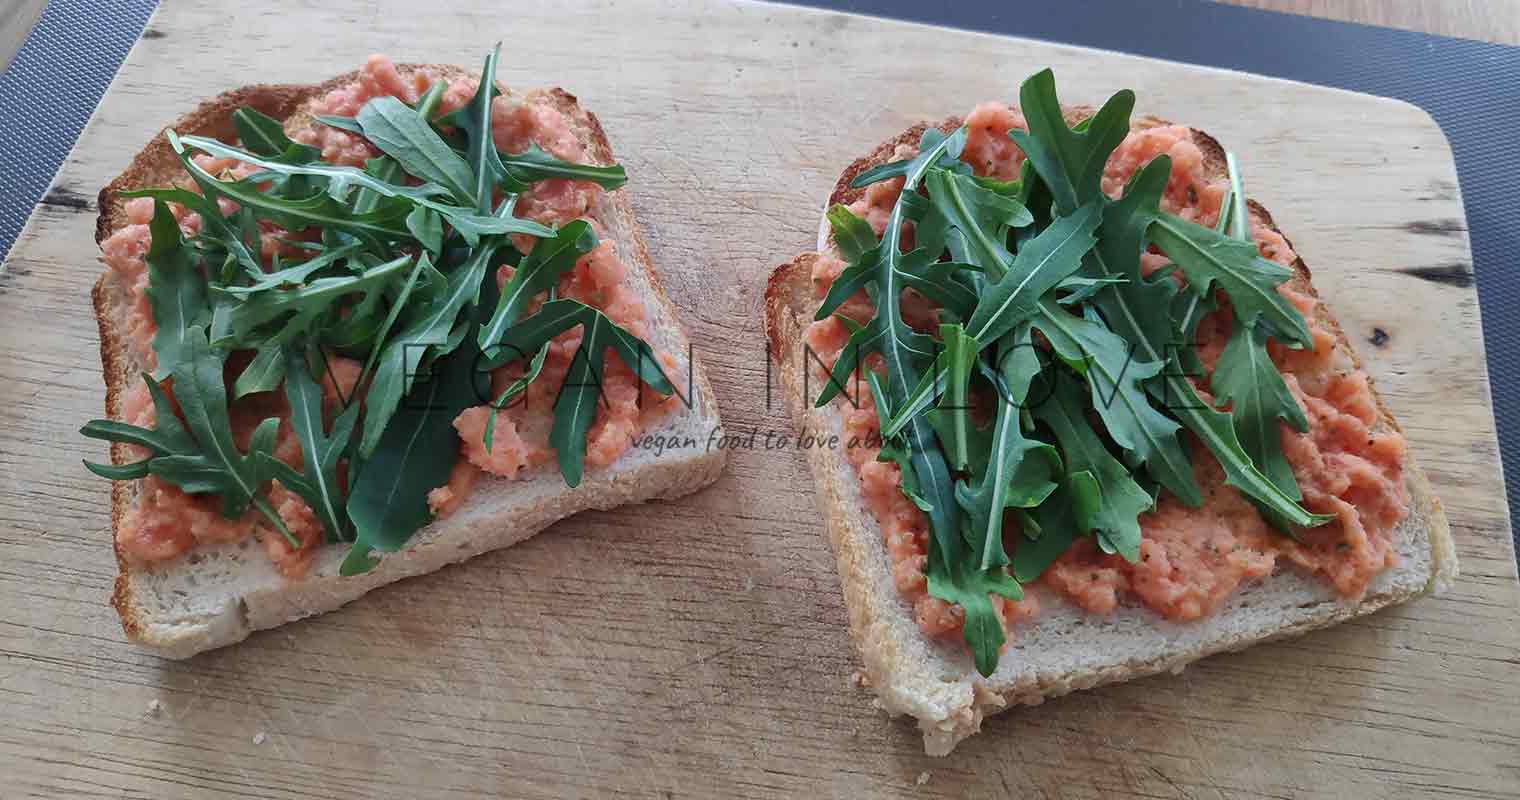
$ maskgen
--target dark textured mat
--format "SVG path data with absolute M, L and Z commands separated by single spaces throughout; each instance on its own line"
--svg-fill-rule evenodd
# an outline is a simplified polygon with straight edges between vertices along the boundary
M 0 195 L 0 260 L 4 257 L 59 169 L 157 4 L 157 0 L 50 0 L 21 49 L 0 78 L 0 185 L 6 188 Z M 80 197 L 53 198 L 62 203 L 88 202 Z

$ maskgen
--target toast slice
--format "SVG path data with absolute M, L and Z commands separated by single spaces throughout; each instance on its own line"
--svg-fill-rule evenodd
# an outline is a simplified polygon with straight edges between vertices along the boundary
M 404 550 L 386 555 L 372 571 L 351 578 L 337 575 L 348 545 L 326 545 L 317 552 L 304 578 L 284 578 L 251 535 L 234 544 L 202 545 L 186 556 L 152 568 L 131 562 L 117 543 L 118 572 L 112 600 L 128 637 L 174 659 L 240 641 L 252 632 L 334 609 L 374 588 L 522 541 L 558 520 L 585 509 L 608 509 L 630 503 L 683 496 L 717 480 L 727 458 L 722 450 L 689 449 L 663 452 L 633 448 L 607 468 L 588 468 L 580 486 L 570 490 L 557 470 L 544 469 L 512 482 L 483 474 L 461 509 L 415 533 Z M 677 360 L 672 376 L 681 392 L 690 353 L 676 309 L 659 284 L 625 189 L 601 193 L 591 212 L 629 267 L 627 281 L 645 301 L 649 315 L 649 344 Z M 357 70 L 318 85 L 254 85 L 224 93 L 173 123 L 175 131 L 233 141 L 230 113 L 245 104 L 284 122 L 287 133 L 315 124 L 305 106 L 359 77 Z M 124 329 L 131 301 L 130 288 L 109 269 L 92 290 L 105 379 L 107 416 L 120 420 L 125 391 L 141 375 Z M 135 157 L 128 169 L 100 192 L 96 238 L 98 243 L 126 223 L 124 190 L 169 184 L 184 174 L 165 137 L 158 135 Z M 651 434 L 694 436 L 701 442 L 720 421 L 713 392 L 699 364 L 692 364 L 691 399 L 648 429 Z M 536 91 L 564 114 L 592 162 L 613 164 L 613 150 L 597 118 L 580 106 L 575 97 L 558 88 Z M 116 481 L 112 490 L 113 529 L 120 526 L 141 482 Z M 478 75 L 449 65 L 397 65 L 403 77 L 426 68 L 445 81 Z M 124 463 L 124 446 L 112 444 L 112 461 Z
M 866 509 L 858 477 L 841 450 L 807 449 L 819 506 L 836 556 L 847 608 L 852 642 L 864 664 L 865 677 L 887 712 L 917 717 L 929 755 L 946 755 L 958 742 L 977 731 L 984 716 L 1084 689 L 1181 668 L 1205 656 L 1314 630 L 1446 588 L 1457 575 L 1457 562 L 1447 520 L 1421 468 L 1406 454 L 1405 473 L 1411 512 L 1394 534 L 1401 565 L 1378 576 L 1360 601 L 1346 601 L 1323 582 L 1282 567 L 1264 580 L 1243 584 L 1218 611 L 1196 622 L 1174 623 L 1137 604 L 1122 604 L 1112 615 L 1096 616 L 1051 597 L 1033 622 L 1017 626 L 994 674 L 981 678 L 961 642 L 938 643 L 923 636 L 894 584 L 880 526 Z M 840 434 L 844 418 L 836 403 L 817 409 L 803 394 L 802 336 L 820 302 L 815 295 L 810 272 L 818 253 L 807 253 L 772 271 L 766 293 L 765 326 L 796 426 Z M 919 124 L 881 145 L 844 171 L 826 205 L 855 202 L 864 190 L 850 188 L 850 182 L 863 171 L 889 160 L 898 144 L 916 147 L 927 124 Z M 1193 142 L 1204 152 L 1206 172 L 1217 179 L 1227 174 L 1221 145 L 1202 131 L 1192 130 Z M 1316 312 L 1356 369 L 1361 365 L 1344 334 L 1320 304 Z M 1295 288 L 1313 293 L 1308 269 L 1301 259 L 1293 264 Z M 1254 219 L 1276 230 L 1266 209 L 1253 202 L 1248 205 Z M 1068 125 L 1092 115 L 1088 107 L 1066 107 Z M 819 251 L 833 246 L 827 220 L 820 226 Z M 963 119 L 954 116 L 935 125 L 947 134 L 961 126 Z M 1399 428 L 1379 398 L 1380 426 Z M 1136 129 L 1172 123 L 1147 117 L 1135 122 Z

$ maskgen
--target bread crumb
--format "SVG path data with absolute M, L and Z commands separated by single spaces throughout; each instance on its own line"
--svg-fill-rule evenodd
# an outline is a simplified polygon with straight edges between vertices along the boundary
M 151 717 L 156 717 L 160 716 L 162 709 L 162 703 L 157 699 L 152 699 L 147 706 L 146 713 Z
M 921 786 L 927 784 L 931 776 L 928 771 L 924 771 L 917 776 L 916 785 Z
M 253 736 L 252 741 L 254 745 L 262 745 L 267 739 L 266 732 L 260 731 Z

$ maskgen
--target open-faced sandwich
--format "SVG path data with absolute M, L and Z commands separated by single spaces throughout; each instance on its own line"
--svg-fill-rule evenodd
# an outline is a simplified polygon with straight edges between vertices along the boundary
M 494 52 L 478 76 L 450 66 L 398 65 L 376 55 L 360 70 L 311 86 L 249 86 L 203 104 L 152 141 L 101 195 L 97 239 L 107 268 L 94 288 L 109 419 L 85 424 L 83 434 L 111 442 L 111 464 L 86 466 L 114 482 L 112 519 L 119 570 L 113 601 L 129 637 L 174 658 L 237 641 L 254 631 L 334 608 L 375 587 L 517 542 L 577 511 L 687 494 L 715 480 L 723 465 L 722 451 L 630 449 L 638 434 L 704 436 L 719 423 L 712 393 L 653 269 L 608 140 L 597 119 L 561 89 L 515 93 L 496 87 Z
M 841 448 L 809 450 L 819 501 L 838 560 L 854 643 L 885 709 L 918 718 L 930 754 L 945 754 L 997 709 L 1182 666 L 1203 656 L 1331 624 L 1445 587 L 1457 570 L 1445 515 L 1345 337 L 1310 283 L 1309 270 L 1263 207 L 1246 200 L 1232 159 L 1204 132 L 1151 118 L 1130 119 L 1135 95 L 1119 91 L 1100 110 L 1060 106 L 1049 70 L 1022 84 L 1019 108 L 987 102 L 964 117 L 913 127 L 848 167 L 831 196 L 818 248 L 774 270 L 767 292 L 766 327 L 798 426 L 839 437 Z

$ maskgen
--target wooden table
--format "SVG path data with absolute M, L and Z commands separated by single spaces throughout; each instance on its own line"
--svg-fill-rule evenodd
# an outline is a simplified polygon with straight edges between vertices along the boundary
M 244 10 L 229 36 L 222 5 L 206 0 L 163 7 L 59 175 L 54 192 L 82 202 L 41 206 L 0 272 L 0 699 L 0 795 L 225 797 L 810 796 L 1236 797 L 1520 796 L 1520 594 L 1503 495 L 1460 200 L 1446 142 L 1425 113 L 1393 101 L 1111 54 L 790 8 L 693 1 L 674 9 L 650 1 L 516 10 L 435 0 L 422 26 L 410 1 L 337 0 L 318 7 Z M 113 576 L 106 485 L 78 465 L 102 451 L 75 431 L 101 408 L 96 343 L 86 295 L 96 273 L 93 195 L 153 133 L 197 98 L 253 80 L 304 81 L 350 69 L 372 51 L 472 64 L 495 36 L 512 37 L 500 77 L 517 86 L 562 82 L 600 115 L 634 180 L 629 189 L 667 287 L 699 344 L 731 431 L 785 427 L 782 409 L 767 405 L 759 311 L 766 270 L 813 243 L 818 205 L 845 162 L 912 121 L 963 111 L 1010 88 L 1037 65 L 1054 66 L 1066 98 L 1093 103 L 1121 85 L 1137 89 L 1142 110 L 1199 124 L 1240 154 L 1254 195 L 1274 211 L 1362 352 L 1449 510 L 1464 574 L 1451 592 L 1297 640 L 1207 660 L 1184 673 L 1071 696 L 991 721 L 948 760 L 926 759 L 912 725 L 884 719 L 856 687 L 832 556 L 824 540 L 799 454 L 737 451 L 720 483 L 682 502 L 579 516 L 520 546 L 379 591 L 343 610 L 186 662 L 168 663 L 126 645 L 105 600 Z M 310 46 L 312 31 L 365 30 Z M 1239 113 L 1242 88 L 1258 100 L 1249 118 Z M 598 57 L 558 45 L 584 41 Z

